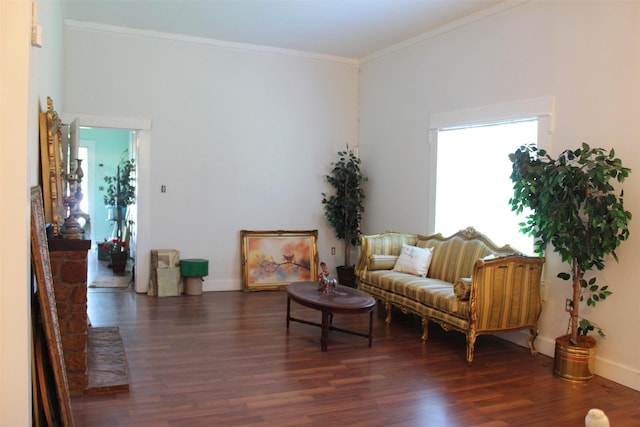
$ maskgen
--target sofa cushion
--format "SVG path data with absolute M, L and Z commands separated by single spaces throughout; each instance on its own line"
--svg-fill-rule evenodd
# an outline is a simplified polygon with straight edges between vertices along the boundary
M 470 296 L 471 288 L 471 278 L 461 278 L 456 281 L 454 285 L 454 293 L 456 297 L 460 300 L 468 300 Z
M 477 260 L 493 252 L 485 243 L 479 240 L 468 240 L 458 237 L 454 237 L 449 240 L 443 241 L 432 238 L 419 238 L 415 246 L 426 248 L 430 247 L 434 249 L 429 271 L 427 276 L 433 278 L 445 281 L 453 284 L 457 279 L 472 276 L 473 268 Z
M 389 270 L 393 269 L 399 256 L 391 255 L 372 255 L 369 257 L 368 270 Z
M 377 271 L 368 271 L 364 276 L 363 281 L 371 285 L 392 293 L 398 294 L 422 304 L 447 312 L 453 316 L 465 319 L 469 319 L 469 301 L 462 301 L 456 298 L 453 289 L 453 284 L 440 280 L 427 277 L 420 277 L 405 273 L 398 272 L 391 270 L 379 270 Z
M 402 243 L 402 248 L 399 256 L 393 268 L 394 271 L 416 275 L 422 277 L 426 276 L 432 257 L 432 248 L 420 248 Z

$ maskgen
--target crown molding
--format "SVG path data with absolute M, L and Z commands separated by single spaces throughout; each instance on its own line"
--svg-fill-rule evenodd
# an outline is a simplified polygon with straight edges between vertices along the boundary
M 65 28 L 78 29 L 89 31 L 118 34 L 151 39 L 164 40 L 211 46 L 222 49 L 253 53 L 277 55 L 301 58 L 329 62 L 341 63 L 358 67 L 360 62 L 357 58 L 352 58 L 336 56 L 268 46 L 219 40 L 179 34 L 174 34 L 148 30 L 135 29 L 69 19 L 64 19 Z
M 520 6 L 533 0 L 504 0 L 504 1 L 492 7 L 474 13 L 441 26 L 412 38 L 408 39 L 366 56 L 360 59 L 361 64 L 370 62 L 396 52 L 422 44 L 436 37 L 490 17 Z

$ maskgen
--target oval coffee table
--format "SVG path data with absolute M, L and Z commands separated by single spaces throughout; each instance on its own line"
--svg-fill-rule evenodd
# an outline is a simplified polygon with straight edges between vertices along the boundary
M 326 293 L 322 293 L 318 288 L 318 282 L 296 282 L 287 285 L 287 315 L 286 319 L 288 331 L 290 321 L 302 323 L 321 327 L 321 351 L 327 351 L 328 331 L 333 330 L 364 337 L 369 339 L 369 347 L 371 347 L 373 330 L 372 326 L 373 314 L 376 303 L 375 299 L 365 292 L 347 286 L 337 285 L 335 292 L 330 290 Z M 368 333 L 355 332 L 331 326 L 332 314 L 360 314 L 369 312 L 369 329 Z M 290 312 L 291 300 L 302 305 L 322 312 L 322 320 L 321 324 L 291 317 Z

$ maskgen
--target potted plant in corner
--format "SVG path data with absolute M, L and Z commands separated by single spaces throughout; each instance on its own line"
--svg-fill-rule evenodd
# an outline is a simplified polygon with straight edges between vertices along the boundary
M 128 151 L 124 151 L 120 161 L 116 168 L 116 174 L 111 176 L 105 176 L 104 180 L 106 184 L 106 191 L 104 195 L 104 201 L 105 205 L 108 209 L 112 209 L 116 230 L 115 236 L 108 242 L 103 243 L 104 249 L 108 251 L 111 257 L 111 265 L 114 272 L 124 272 L 129 253 L 129 242 L 131 221 L 127 221 L 127 225 L 125 229 L 125 220 L 127 207 L 135 203 L 135 187 L 134 182 L 135 160 L 128 158 Z M 128 231 L 125 236 L 125 230 Z
M 632 216 L 623 206 L 623 192 L 617 193 L 611 181 L 624 182 L 632 170 L 623 166 L 621 160 L 616 157 L 613 148 L 608 152 L 601 148 L 592 148 L 584 143 L 577 150 L 565 150 L 555 160 L 544 150 L 528 146 L 521 147 L 509 156 L 513 164 L 511 179 L 514 185 L 514 195 L 510 202 L 513 211 L 520 213 L 526 208 L 530 208 L 526 223 L 521 223 L 521 232 L 535 237 L 534 250 L 542 256 L 549 243 L 560 256 L 563 262 L 570 264 L 570 273 L 562 272 L 556 276 L 561 279 L 572 281 L 572 295 L 568 309 L 570 316 L 567 335 L 556 338 L 554 374 L 565 379 L 583 381 L 593 378 L 596 340 L 586 334 L 595 329 L 603 336 L 602 330 L 579 315 L 580 303 L 586 300 L 587 306 L 594 306 L 612 294 L 607 285 L 599 285 L 595 276 L 587 278 L 587 274 L 594 269 L 604 270 L 606 256 L 611 255 L 618 262 L 616 250 L 629 235 L 628 226 Z
M 361 161 L 354 151 L 347 146 L 346 150 L 338 152 L 339 160 L 332 164 L 331 172 L 324 177 L 334 190 L 333 194 L 322 193 L 325 216 L 333 229 L 338 239 L 342 239 L 344 243 L 344 264 L 337 267 L 339 284 L 355 287 L 355 278 L 354 267 L 351 263 L 351 249 L 360 243 L 360 224 L 364 207 L 363 202 L 365 195 L 361 184 L 367 179 L 362 173 L 360 167 Z

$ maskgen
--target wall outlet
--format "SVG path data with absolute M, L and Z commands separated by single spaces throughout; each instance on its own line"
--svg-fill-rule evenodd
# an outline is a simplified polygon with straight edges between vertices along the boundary
M 566 312 L 570 312 L 572 307 L 572 300 L 568 298 L 567 298 L 565 302 L 565 310 Z
M 335 247 L 331 247 L 331 255 L 335 255 Z

